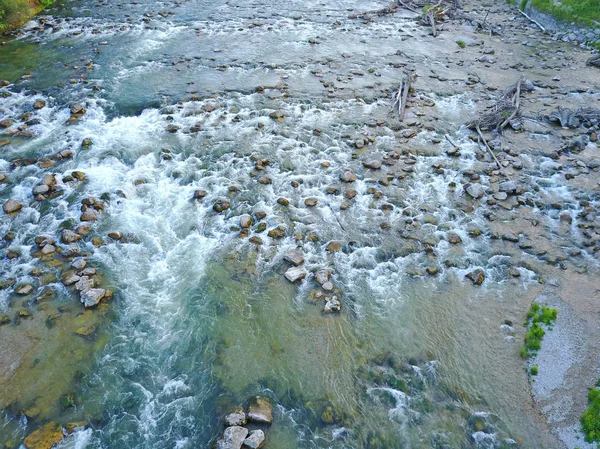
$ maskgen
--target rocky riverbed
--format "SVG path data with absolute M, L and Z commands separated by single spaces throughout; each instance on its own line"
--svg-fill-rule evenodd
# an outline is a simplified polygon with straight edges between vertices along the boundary
M 600 80 L 598 67 L 586 64 L 591 50 L 555 40 L 507 5 L 466 1 L 438 16 L 435 31 L 419 12 L 375 2 L 275 3 L 142 2 L 117 4 L 76 0 L 28 23 L 0 48 L 0 174 L 2 251 L 0 289 L 0 444 L 6 447 L 152 447 L 386 448 L 390 447 L 585 448 L 577 423 L 599 373 L 597 307 Z M 525 361 L 519 355 L 526 329 L 522 324 L 533 300 L 558 308 L 558 318 L 534 360 Z M 402 121 L 392 98 L 410 78 Z M 492 110 L 504 126 L 500 133 L 485 128 Z M 256 407 L 269 411 L 269 425 L 252 417 Z M 527 373 L 534 363 L 540 370 L 535 378 Z

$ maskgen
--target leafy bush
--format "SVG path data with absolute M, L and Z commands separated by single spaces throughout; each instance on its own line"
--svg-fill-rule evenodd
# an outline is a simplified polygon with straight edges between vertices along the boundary
M 541 342 L 545 334 L 545 331 L 540 324 L 545 324 L 551 330 L 553 325 L 556 321 L 558 312 L 557 309 L 549 308 L 545 306 L 541 306 L 537 303 L 533 303 L 527 314 L 527 320 L 525 324 L 528 328 L 525 338 L 525 343 L 520 352 L 521 357 L 525 358 L 529 358 L 541 349 Z

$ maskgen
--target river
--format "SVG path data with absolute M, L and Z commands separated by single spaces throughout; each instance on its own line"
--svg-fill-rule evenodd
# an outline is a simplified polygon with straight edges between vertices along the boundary
M 595 165 L 568 184 L 544 149 L 559 145 L 560 135 L 532 127 L 520 135 L 510 134 L 504 148 L 526 148 L 504 168 L 526 188 L 518 195 L 497 193 L 502 177 L 463 124 L 521 74 L 550 83 L 557 72 L 531 56 L 535 50 L 519 41 L 541 39 L 521 18 L 500 38 L 477 32 L 468 22 L 447 23 L 437 39 L 406 10 L 364 20 L 349 15 L 384 7 L 379 1 L 148 1 L 125 2 L 68 0 L 28 23 L 0 48 L 0 77 L 11 83 L 1 88 L 0 118 L 13 121 L 4 131 L 0 171 L 8 177 L 1 190 L 2 203 L 10 197 L 23 205 L 20 212 L 0 218 L 4 252 L 16 250 L 19 257 L 1 259 L 2 280 L 16 279 L 16 287 L 0 289 L 0 311 L 13 321 L 0 328 L 4 350 L 16 359 L 2 371 L 0 444 L 17 448 L 28 433 L 51 420 L 75 429 L 59 448 L 209 448 L 223 432 L 223 416 L 257 394 L 270 399 L 275 421 L 265 431 L 267 448 L 556 448 L 561 444 L 533 399 L 527 363 L 519 357 L 526 313 L 533 299 L 553 286 L 564 286 L 563 297 L 585 321 L 586 313 L 572 304 L 592 291 L 598 267 L 596 249 L 578 226 L 586 205 L 596 207 Z M 87 311 L 60 277 L 81 255 L 103 275 L 102 284 L 115 294 Z M 64 229 L 77 230 L 83 199 L 103 201 L 90 232 L 69 246 L 60 240 Z M 406 120 L 400 124 L 389 103 L 408 69 L 417 71 Z M 581 70 L 577 83 L 590 88 L 565 94 L 571 104 L 597 101 L 593 72 Z M 283 275 L 291 265 L 283 256 L 295 248 L 303 255 L 306 278 L 292 284 Z M 37 202 L 31 192 L 46 174 L 56 174 L 56 195 Z M 547 84 L 535 80 L 537 106 L 556 106 Z M 490 200 L 475 200 L 466 195 L 467 181 L 490 187 Z M 40 258 L 34 239 L 41 234 L 55 240 L 56 252 Z M 334 293 L 324 292 L 314 280 L 318 269 L 330 270 Z M 340 313 L 323 313 L 323 292 L 342 301 Z M 592 356 L 578 392 L 593 384 L 596 360 Z M 496 63 L 477 62 L 485 48 L 495 48 Z M 562 417 L 568 425 L 576 424 L 580 403 Z M 466 275 L 483 269 L 485 283 L 475 286 Z M 449 157 L 447 135 L 460 147 L 460 157 Z M 508 6 L 500 4 L 489 19 L 505 19 Z M 14 290 L 28 282 L 35 292 L 19 296 Z M 350 169 L 357 180 L 343 183 L 339 175 Z M 72 118 L 72 104 L 82 104 L 86 113 Z M 571 297 L 564 293 L 576 285 L 590 287 Z M 220 213 L 213 208 L 219 200 L 231 206 Z M 481 11 L 469 4 L 466 11 L 481 19 Z M 45 287 L 54 293 L 50 301 L 40 297 Z M 247 231 L 240 227 L 247 215 L 253 221 Z M 582 156 L 598 149 L 591 140 Z M 573 364 L 593 353 L 591 345 Z M 503 236 L 513 232 L 520 245 Z

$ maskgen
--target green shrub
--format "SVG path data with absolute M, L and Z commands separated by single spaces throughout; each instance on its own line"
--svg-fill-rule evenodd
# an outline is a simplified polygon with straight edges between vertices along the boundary
M 588 396 L 588 409 L 583 414 L 580 420 L 582 426 L 582 430 L 585 436 L 585 441 L 589 443 L 596 442 L 600 442 L 600 390 L 594 389 L 590 389 Z
M 533 365 L 530 370 L 530 374 L 533 376 L 537 376 L 538 372 L 538 367 L 537 365 Z
M 457 40 L 456 43 L 460 48 L 464 48 L 466 47 L 466 43 L 465 42 L 461 40 Z

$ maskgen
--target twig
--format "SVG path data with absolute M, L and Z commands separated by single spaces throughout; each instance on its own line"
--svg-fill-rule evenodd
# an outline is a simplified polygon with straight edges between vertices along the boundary
M 408 95 L 411 86 L 411 82 L 414 75 L 413 70 L 407 74 L 403 80 L 399 89 L 395 96 L 395 99 L 392 105 L 393 108 L 398 103 L 398 109 L 399 121 L 402 122 L 404 118 Z
M 413 12 L 417 14 L 420 14 L 420 12 L 414 9 L 406 4 L 401 0 L 398 0 L 398 4 L 405 9 L 406 9 Z
M 483 21 L 481 25 L 482 28 L 484 28 L 486 23 L 487 18 L 490 12 L 492 7 L 490 5 L 490 7 L 487 11 Z
M 514 110 L 510 116 L 503 122 L 500 125 L 498 129 L 501 130 L 516 116 L 519 111 L 520 103 L 520 95 L 522 80 L 523 80 L 523 76 L 522 76 L 518 79 L 517 83 L 515 96 L 513 102 L 515 106 Z
M 520 13 L 528 19 L 535 24 L 545 33 L 546 31 L 544 27 L 538 22 L 532 18 L 523 11 L 520 9 L 518 9 Z
M 427 15 L 432 28 L 432 33 L 433 37 L 437 37 L 437 33 L 435 25 L 435 21 L 434 14 L 432 11 L 428 11 Z
M 476 130 L 480 138 L 483 142 L 485 146 L 497 164 L 499 168 L 501 173 L 507 178 L 509 178 L 509 177 L 505 171 L 501 164 L 492 150 L 489 146 L 480 129 L 478 125 L 477 124 L 476 129 Z
M 338 218 L 330 204 L 327 204 L 337 222 L 343 231 L 346 232 L 346 230 Z

